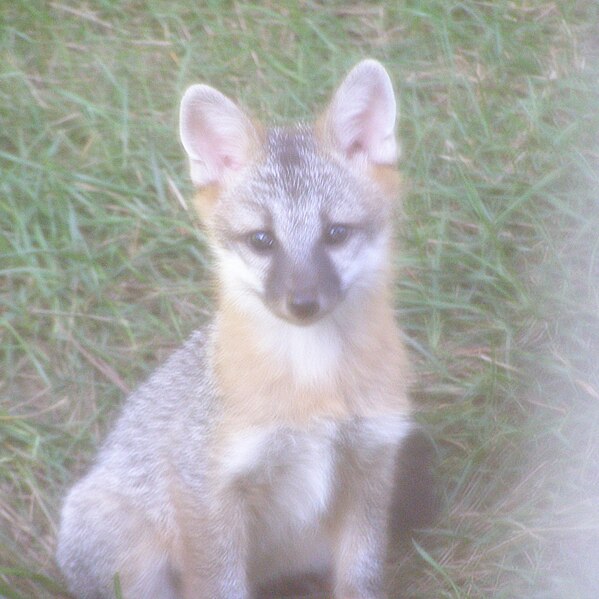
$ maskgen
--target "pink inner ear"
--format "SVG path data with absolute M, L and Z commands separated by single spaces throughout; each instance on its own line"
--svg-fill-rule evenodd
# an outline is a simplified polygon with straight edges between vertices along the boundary
M 393 164 L 397 157 L 397 146 L 394 135 L 394 128 L 396 116 L 396 102 L 389 76 L 381 65 L 371 60 L 366 60 L 356 66 L 348 75 L 336 93 L 329 110 L 330 125 L 337 148 L 346 158 L 350 159 L 360 155 L 370 162 L 378 164 Z
M 224 155 L 221 160 L 222 164 L 225 169 L 235 170 L 239 170 L 241 166 L 241 162 L 229 155 Z
M 227 172 L 239 171 L 247 161 L 249 144 L 253 131 L 251 124 L 242 111 L 228 98 L 213 88 L 202 84 L 189 87 L 181 100 L 180 117 L 180 130 L 181 140 L 190 160 L 190 168 L 192 179 L 195 185 L 200 187 L 212 183 L 222 183 L 226 180 Z
M 346 151 L 348 158 L 353 158 L 356 154 L 365 153 L 365 147 L 362 141 L 358 140 L 354 140 L 349 146 Z

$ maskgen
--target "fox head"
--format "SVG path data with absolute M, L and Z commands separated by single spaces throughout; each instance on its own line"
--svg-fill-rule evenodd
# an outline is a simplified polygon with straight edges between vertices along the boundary
M 192 85 L 183 96 L 180 112 L 180 138 L 188 156 L 192 181 L 197 188 L 196 206 L 208 230 L 216 256 L 223 301 L 265 310 L 286 322 L 307 326 L 335 314 L 353 298 L 385 285 L 389 263 L 391 211 L 399 182 L 394 167 L 398 151 L 395 136 L 396 104 L 391 81 L 385 69 L 375 60 L 364 60 L 354 67 L 339 86 L 322 118 L 316 124 L 266 129 L 253 122 L 234 102 L 208 85 Z

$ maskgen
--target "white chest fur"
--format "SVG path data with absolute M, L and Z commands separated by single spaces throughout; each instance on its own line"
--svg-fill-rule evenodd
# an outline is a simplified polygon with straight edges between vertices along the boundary
M 395 449 L 413 425 L 405 416 L 391 414 L 374 418 L 357 418 L 340 421 L 329 419 L 315 420 L 311 426 L 301 429 L 279 426 L 249 428 L 232 438 L 221 455 L 220 468 L 221 480 L 225 485 L 225 492 L 237 494 L 252 511 L 250 534 L 251 546 L 248 568 L 255 580 L 267 580 L 282 575 L 326 569 L 331 561 L 331 537 L 326 525 L 329 516 L 335 517 L 336 498 L 341 494 L 345 497 L 359 491 L 340 485 L 342 479 L 347 485 L 348 477 L 342 477 L 342 471 L 348 468 L 348 459 L 368 476 L 382 462 L 392 464 Z
M 410 429 L 412 423 L 403 416 L 387 415 L 374 418 L 360 418 L 341 422 L 325 419 L 317 421 L 307 429 L 294 429 L 287 427 L 252 427 L 236 436 L 222 455 L 221 470 L 226 482 L 243 491 L 250 500 L 259 517 L 265 517 L 274 525 L 293 528 L 313 525 L 326 512 L 333 498 L 338 470 L 348 449 L 367 466 L 367 462 L 384 448 L 397 446 Z
M 222 467 L 226 480 L 243 490 L 259 515 L 270 514 L 284 527 L 308 525 L 316 519 L 325 511 L 331 497 L 338 429 L 337 425 L 331 422 L 322 422 L 308 432 L 275 427 L 262 428 L 256 427 L 248 429 L 234 438 L 223 458 Z

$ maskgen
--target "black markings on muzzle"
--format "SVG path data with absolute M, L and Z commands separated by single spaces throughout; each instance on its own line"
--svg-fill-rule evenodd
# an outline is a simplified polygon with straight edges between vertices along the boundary
M 281 247 L 273 255 L 265 287 L 266 301 L 277 311 L 287 312 L 292 318 L 307 321 L 317 317 L 319 313 L 328 311 L 341 297 L 340 280 L 333 263 L 324 248 L 319 243 L 311 252 L 309 259 L 300 262 L 292 257 Z

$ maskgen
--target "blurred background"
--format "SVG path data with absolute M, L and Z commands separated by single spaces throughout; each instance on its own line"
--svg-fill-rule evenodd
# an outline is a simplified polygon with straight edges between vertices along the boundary
M 209 82 L 267 121 L 282 123 L 308 117 L 322 108 L 345 72 L 364 56 L 378 58 L 389 70 L 400 98 L 401 169 L 407 182 L 399 222 L 397 309 L 418 372 L 414 392 L 419 418 L 435 441 L 441 510 L 435 530 L 424 531 L 410 551 L 396 555 L 390 567 L 392 597 L 599 597 L 599 4 L 591 0 L 553 2 L 545 0 L 354 2 L 332 1 L 270 2 L 131 0 L 47 1 L 11 0 L 0 5 L 0 597 L 65 597 L 52 557 L 60 502 L 68 486 L 84 472 L 126 394 L 194 329 L 210 316 L 210 257 L 190 206 L 192 191 L 177 131 L 178 102 L 187 84 Z

